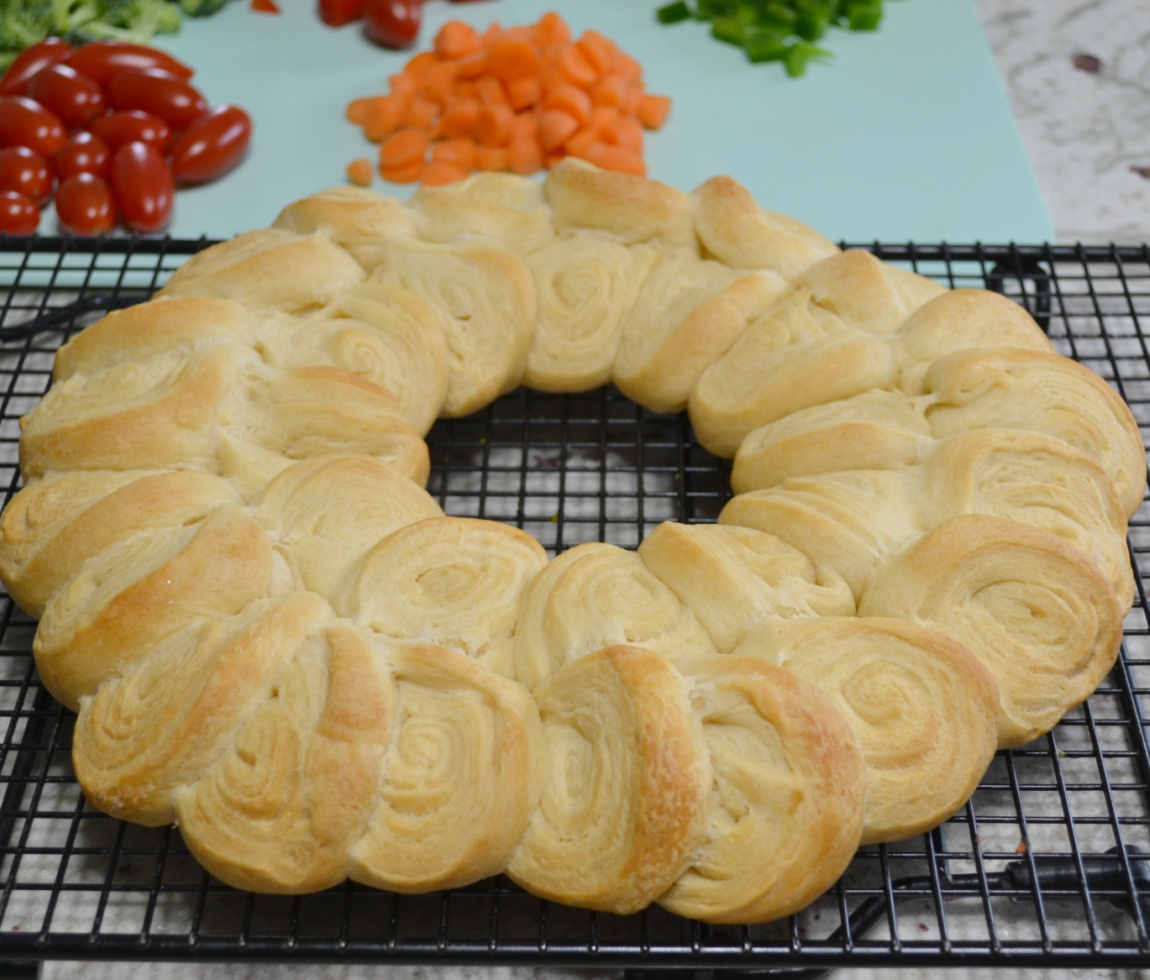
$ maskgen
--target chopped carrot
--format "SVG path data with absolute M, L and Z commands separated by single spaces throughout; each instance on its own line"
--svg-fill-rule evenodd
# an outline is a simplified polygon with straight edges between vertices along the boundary
M 250 7 L 253 11 L 264 13 L 275 14 L 281 13 L 280 7 L 272 0 L 251 0 Z
M 631 116 L 622 116 L 611 125 L 602 129 L 602 141 L 610 145 L 618 146 L 638 156 L 642 158 L 644 137 L 642 125 Z
M 384 96 L 373 96 L 354 100 L 348 104 L 345 113 L 345 118 L 349 121 L 361 126 L 365 125 L 370 113 L 372 104 L 378 99 L 387 98 Z
M 480 143 L 486 146 L 506 146 L 511 137 L 515 113 L 507 105 L 487 105 L 480 108 L 477 118 L 476 134 Z
M 445 137 L 449 139 L 464 138 L 473 138 L 477 131 L 477 120 L 480 109 L 480 103 L 476 100 L 461 100 L 445 110 L 437 126 L 436 135 Z
M 557 88 L 549 94 L 544 102 L 544 109 L 561 111 L 572 117 L 581 125 L 587 122 L 591 114 L 592 108 L 592 101 L 586 92 L 569 84 L 564 84 Z
M 454 62 L 443 62 L 435 66 L 428 74 L 422 86 L 420 93 L 426 98 L 443 106 L 449 104 L 453 99 L 457 73 L 457 68 Z
M 523 137 L 537 138 L 539 130 L 539 118 L 533 113 L 525 113 L 517 114 L 514 120 L 512 134 L 512 140 Z
M 457 165 L 447 162 L 435 161 L 422 168 L 421 181 L 428 186 L 440 186 L 462 180 L 468 176 L 469 171 Z
M 364 131 L 367 138 L 374 142 L 379 142 L 392 132 L 399 126 L 404 114 L 403 106 L 396 96 L 382 96 L 374 100 L 368 108 L 368 114 L 364 126 Z
M 463 58 L 456 62 L 456 73 L 458 79 L 471 80 L 477 79 L 485 75 L 488 69 L 488 60 L 486 50 L 479 50 Z
M 637 110 L 638 119 L 647 129 L 658 130 L 663 126 L 670 112 L 671 100 L 664 96 L 645 94 L 640 101 Z
M 617 50 L 613 59 L 611 71 L 628 81 L 639 81 L 642 76 L 642 68 L 637 61 L 621 50 Z
M 591 99 L 595 105 L 605 105 L 618 108 L 623 104 L 627 91 L 627 83 L 623 78 L 617 75 L 606 75 L 597 83 L 591 93 Z
M 390 182 L 402 184 L 419 182 L 426 164 L 421 159 L 405 167 L 393 168 L 386 168 L 381 166 L 381 176 Z
M 457 166 L 469 173 L 475 168 L 477 145 L 473 140 L 464 138 L 455 138 L 436 144 L 432 149 L 431 154 L 433 161 L 447 163 Z
M 435 52 L 422 52 L 409 60 L 404 69 L 405 73 L 411 76 L 417 85 L 423 82 L 429 73 L 439 62 Z
M 557 109 L 545 111 L 539 121 L 539 141 L 544 150 L 555 150 L 579 130 L 579 122 L 567 113 Z
M 564 20 L 558 13 L 551 11 L 542 16 L 536 26 L 536 43 L 542 47 L 554 44 L 569 43 L 572 37 L 570 29 Z
M 480 50 L 482 43 L 478 34 L 473 27 L 461 21 L 453 20 L 444 24 L 434 39 L 434 49 L 439 58 L 453 60 L 462 58 Z
M 388 77 L 391 85 L 391 97 L 395 98 L 402 104 L 404 111 L 411 98 L 415 95 L 417 86 L 414 78 L 405 71 Z
M 478 80 L 476 84 L 480 101 L 487 105 L 506 104 L 506 93 L 500 81 L 492 77 L 485 77 Z
M 528 175 L 539 171 L 543 166 L 543 154 L 538 142 L 533 138 L 527 136 L 513 139 L 508 148 L 508 165 L 510 170 L 521 175 Z
M 521 112 L 538 104 L 542 98 L 542 84 L 539 75 L 530 75 L 522 78 L 512 80 L 505 83 L 506 96 L 509 103 L 517 112 Z
M 627 91 L 620 109 L 624 114 L 633 115 L 637 112 L 639 106 L 645 93 L 645 89 L 642 82 L 633 82 L 629 84 Z
M 393 170 L 411 166 L 417 162 L 422 163 L 426 157 L 429 141 L 427 135 L 420 131 L 412 129 L 403 129 L 389 137 L 380 147 L 380 161 L 382 169 Z
M 494 23 L 482 34 L 459 19 L 446 22 L 434 38 L 434 50 L 414 55 L 400 73 L 391 76 L 389 94 L 354 100 L 346 108 L 347 119 L 362 126 L 366 137 L 380 143 L 380 171 L 387 180 L 406 183 L 422 180 L 431 186 L 458 180 L 473 170 L 508 170 L 527 175 L 572 155 L 604 168 L 630 174 L 643 174 L 644 129 L 659 129 L 669 116 L 670 100 L 646 94 L 641 65 L 600 32 L 586 31 L 573 43 L 570 28 L 560 15 L 550 11 L 532 25 L 506 28 Z M 361 160 L 349 165 L 348 180 L 370 182 L 370 164 Z
M 403 118 L 403 126 L 421 130 L 431 130 L 439 116 L 439 106 L 434 102 L 417 95 L 413 100 Z
M 599 77 L 609 71 L 614 59 L 615 45 L 598 32 L 587 30 L 581 37 L 576 45 Z
M 588 120 L 588 124 L 600 129 L 604 129 L 612 127 L 620 117 L 621 113 L 618 109 L 608 106 L 595 106 L 591 112 Z
M 558 59 L 558 67 L 566 81 L 582 89 L 588 89 L 592 87 L 598 78 L 594 68 L 576 45 L 568 45 L 561 50 Z
M 646 176 L 646 166 L 640 157 L 620 147 L 608 145 L 604 143 L 599 143 L 592 146 L 589 150 L 586 158 L 589 162 L 602 169 L 639 176 Z
M 354 159 L 347 167 L 347 176 L 350 182 L 362 186 L 367 186 L 371 184 L 372 180 L 372 166 L 370 161 L 366 158 L 361 158 Z
M 600 131 L 598 127 L 592 126 L 585 126 L 569 138 L 564 145 L 567 154 L 583 159 L 590 147 L 598 143 L 600 139 Z
M 523 78 L 537 73 L 539 66 L 538 54 L 533 44 L 526 40 L 515 39 L 506 34 L 488 46 L 488 53 L 489 70 L 493 76 L 505 82 Z
M 503 147 L 490 147 L 480 145 L 476 153 L 476 169 L 484 171 L 500 171 L 508 169 L 509 155 L 507 148 Z

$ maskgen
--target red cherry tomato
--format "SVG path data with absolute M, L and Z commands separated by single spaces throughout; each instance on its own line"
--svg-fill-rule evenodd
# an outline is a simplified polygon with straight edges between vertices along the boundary
M 25 147 L 12 146 L 0 149 L 0 190 L 17 192 L 28 197 L 38 204 L 44 201 L 51 193 L 53 181 L 51 172 L 43 156 Z
M 243 157 L 249 146 L 252 128 L 250 117 L 240 108 L 221 104 L 191 124 L 174 143 L 171 150 L 171 160 L 174 176 L 186 184 L 198 184 L 213 180 L 234 167 Z
M 121 71 L 128 69 L 159 69 L 171 75 L 186 81 L 194 75 L 193 69 L 158 49 L 117 41 L 94 41 L 80 47 L 65 61 L 69 66 L 103 86 Z
M 106 141 L 94 133 L 82 131 L 73 135 L 57 150 L 52 159 L 52 165 L 58 180 L 63 181 L 79 173 L 89 173 L 106 180 L 109 175 L 112 152 Z M 1 156 L 8 151 L 0 151 Z
M 251 0 L 250 7 L 253 11 L 262 13 L 277 14 L 281 13 L 279 6 L 272 0 Z
M 153 232 L 160 230 L 168 221 L 171 215 L 175 188 L 173 175 L 164 159 L 155 148 L 139 141 L 123 145 L 113 156 L 111 171 L 111 182 L 113 193 L 125 223 L 136 231 Z
M 207 102 L 199 92 L 185 81 L 156 69 L 127 69 L 114 76 L 107 87 L 109 102 L 117 110 L 141 110 L 160 117 L 176 129 L 184 129 L 207 111 Z
M 364 8 L 364 0 L 319 0 L 318 6 L 321 19 L 327 25 L 333 27 L 340 27 L 359 19 L 363 16 Z
M 0 97 L 0 144 L 7 145 L 25 146 L 46 157 L 51 155 L 65 140 L 66 134 L 63 124 L 57 116 L 34 101 L 23 96 Z
M 364 0 L 364 15 L 366 19 L 366 32 L 369 38 L 386 47 L 395 49 L 408 47 L 413 43 L 418 35 L 421 21 L 422 9 L 419 0 Z
M 61 38 L 50 37 L 25 49 L 13 61 L 0 79 L 0 96 L 9 95 L 25 94 L 25 88 L 29 79 L 45 67 L 64 61 L 72 54 L 72 46 Z
M 105 107 L 105 100 L 102 90 L 97 83 L 64 64 L 56 64 L 43 69 L 30 79 L 27 85 L 28 96 L 57 115 L 67 128 L 73 128 L 83 125 L 96 116 L 103 114 Z
M 164 120 L 149 113 L 138 110 L 120 111 L 94 119 L 89 125 L 89 130 L 103 139 L 113 151 L 129 142 L 144 142 L 163 152 L 171 141 L 172 130 Z
M 21 235 L 32 234 L 37 230 L 40 219 L 40 212 L 36 204 L 27 195 L 11 190 L 0 191 L 0 231 Z
M 62 182 L 57 191 L 55 202 L 59 222 L 69 230 L 82 235 L 90 235 L 110 232 L 114 227 L 116 218 L 115 207 L 111 190 L 107 182 L 89 173 L 79 173 Z

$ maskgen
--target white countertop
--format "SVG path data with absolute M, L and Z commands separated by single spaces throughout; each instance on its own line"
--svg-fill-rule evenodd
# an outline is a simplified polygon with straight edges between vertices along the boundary
M 1150 0 L 976 0 L 1059 242 L 1139 244 L 1150 242 Z M 1097 74 L 1075 68 L 1075 55 L 1090 55 L 1101 63 Z M 1144 177 L 1133 168 L 1145 168 Z
M 980 11 L 1059 241 L 1068 242 L 1139 244 L 1150 241 L 1150 0 L 977 0 Z M 495 968 L 453 968 L 266 966 L 47 963 L 44 980 L 116 980 L 145 976 L 152 980 L 394 980 L 554 980 L 616 978 L 619 973 Z M 1003 973 L 984 970 L 861 970 L 838 973 L 859 980 L 909 980 L 913 977 L 943 980 L 988 980 Z M 1136 971 L 1064 970 L 1011 970 L 1019 980 L 1106 980 L 1144 976 Z M 1097 74 L 1075 68 L 1075 56 L 1086 54 L 1102 62 Z M 1145 178 L 1132 168 L 1147 167 Z

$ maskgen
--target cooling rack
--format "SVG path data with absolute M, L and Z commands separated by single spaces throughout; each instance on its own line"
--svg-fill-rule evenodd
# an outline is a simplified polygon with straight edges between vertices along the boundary
M 751 928 L 709 927 L 654 908 L 628 918 L 576 910 L 532 898 L 502 877 L 430 896 L 399 896 L 350 884 L 316 895 L 290 898 L 244 894 L 211 879 L 191 858 L 177 830 L 140 828 L 103 816 L 83 800 L 69 763 L 73 718 L 42 690 L 29 654 L 35 623 L 0 596 L 0 975 L 34 976 L 44 958 L 75 959 L 523 965 L 630 969 L 636 978 L 673 970 L 771 971 L 792 978 L 813 976 L 829 966 L 1093 966 L 1150 968 L 1150 766 L 1145 715 L 1150 688 L 1150 616 L 1144 580 L 1150 569 L 1150 526 L 1145 505 L 1130 526 L 1130 545 L 1138 586 L 1120 661 L 1095 695 L 1039 741 L 997 755 L 973 799 L 940 829 L 904 843 L 863 848 L 836 886 L 804 912 L 779 922 Z M 729 496 L 728 466 L 698 446 L 686 417 L 649 414 L 609 388 L 581 395 L 549 395 L 519 390 L 470 417 L 436 424 L 428 437 L 433 469 L 429 488 L 449 514 L 486 517 L 524 527 L 554 554 L 583 541 L 605 540 L 632 549 L 661 520 L 712 522 Z M 1150 248 L 872 245 L 875 254 L 953 286 L 991 287 L 1012 297 L 1034 313 L 1059 350 L 1099 372 L 1128 400 L 1144 432 L 1150 427 Z M 8 497 L 18 488 L 18 421 L 47 389 L 55 348 L 108 310 L 144 300 L 205 240 L 0 238 L 0 479 Z

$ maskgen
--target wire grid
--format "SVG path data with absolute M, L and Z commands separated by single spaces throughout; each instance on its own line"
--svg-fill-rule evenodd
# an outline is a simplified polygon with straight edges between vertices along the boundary
M 1120 662 L 1095 695 L 1039 741 L 997 755 L 973 799 L 940 829 L 901 844 L 862 848 L 839 884 L 806 910 L 786 920 L 758 927 L 708 927 L 654 908 L 629 918 L 593 913 L 537 900 L 501 877 L 450 892 L 404 897 L 350 884 L 310 897 L 255 896 L 234 890 L 209 877 L 190 856 L 176 829 L 146 829 L 111 819 L 86 803 L 72 774 L 70 752 L 73 718 L 40 687 L 30 653 L 35 624 L 5 596 L 0 606 L 0 958 L 248 960 L 625 967 L 740 968 L 906 965 L 1086 965 L 1131 968 L 1150 966 L 1150 852 L 1150 768 L 1144 712 L 1150 692 L 1150 615 L 1144 577 L 1150 573 L 1150 513 L 1145 505 L 1129 526 L 1138 590 Z M 729 496 L 729 466 L 698 447 L 686 417 L 649 414 L 610 388 L 563 397 L 518 390 L 471 417 L 437 424 L 428 437 L 433 469 L 429 488 L 448 513 L 506 521 L 528 530 L 554 554 L 583 541 L 603 540 L 633 549 L 662 519 L 711 523 Z M 1150 355 L 1143 323 L 1150 322 L 1150 252 L 1146 248 L 874 246 L 876 255 L 954 286 L 995 287 L 1030 308 L 1060 351 L 1095 369 L 1122 393 L 1144 430 L 1150 428 Z M 18 421 L 48 389 L 54 349 L 108 309 L 145 299 L 203 241 L 0 239 L 0 283 L 8 290 L 0 312 L 0 475 L 9 497 L 18 487 Z M 1058 881 L 1040 876 L 1054 861 L 1063 869 Z M 1103 879 L 1090 875 L 1102 862 L 1110 871 Z

